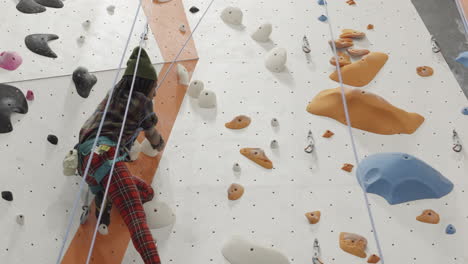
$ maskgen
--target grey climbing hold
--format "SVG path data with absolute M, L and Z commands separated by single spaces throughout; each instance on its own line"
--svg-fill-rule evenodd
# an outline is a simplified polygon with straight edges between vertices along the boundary
M 33 0 L 37 3 L 43 6 L 49 7 L 52 8 L 62 8 L 64 5 L 62 1 L 60 0 Z
M 449 224 L 446 229 L 446 234 L 452 235 L 456 233 L 456 229 L 453 225 Z
M 53 135 L 48 135 L 47 139 L 51 144 L 56 145 L 58 144 L 58 140 L 57 136 Z
M 41 13 L 46 11 L 46 8 L 43 6 L 37 3 L 33 0 L 20 0 L 20 1 L 16 6 L 17 10 L 21 11 L 20 12 L 28 14 Z
M 276 127 L 279 126 L 279 120 L 278 122 L 277 118 L 273 118 L 271 121 L 271 125 L 272 127 Z
M 57 35 L 53 34 L 32 34 L 25 37 L 25 43 L 28 49 L 37 54 L 48 57 L 53 58 L 57 58 L 57 56 L 51 49 L 48 44 L 49 41 L 55 40 L 59 38 Z
M 0 84 L 0 133 L 7 133 L 12 131 L 13 129 L 10 119 L 11 114 L 14 112 L 24 114 L 28 113 L 28 105 L 25 97 L 23 93 L 18 88 L 8 85 L 4 84 Z
M 276 149 L 280 146 L 279 145 L 277 140 L 272 140 L 270 144 L 270 146 L 272 149 Z
M 89 29 L 91 25 L 91 21 L 89 20 L 87 20 L 83 22 L 82 25 L 84 29 L 88 30 Z
M 192 13 L 196 13 L 200 11 L 199 10 L 197 7 L 193 6 L 188 10 Z
M 111 15 L 113 15 L 115 11 L 115 6 L 113 5 L 111 5 L 106 8 L 107 12 Z
M 2 191 L 1 194 L 2 198 L 7 201 L 13 201 L 13 196 L 12 192 L 8 191 Z
M 233 167 L 233 171 L 238 172 L 240 172 L 241 171 L 241 167 L 240 167 L 239 163 L 234 163 Z
M 393 205 L 416 200 L 441 198 L 451 192 L 454 187 L 453 183 L 436 170 L 429 165 L 413 156 L 405 153 L 379 153 L 367 157 L 360 162 L 358 166 L 357 173 L 358 180 L 360 184 L 366 192 L 376 194 L 386 199 L 389 204 Z
M 24 215 L 20 214 L 18 216 L 17 214 L 16 220 L 18 224 L 23 225 L 24 225 Z
M 88 97 L 92 88 L 97 82 L 97 78 L 94 74 L 89 73 L 87 69 L 83 67 L 79 67 L 73 72 L 73 76 L 72 78 L 75 84 L 75 85 L 77 92 L 81 97 L 86 98 Z

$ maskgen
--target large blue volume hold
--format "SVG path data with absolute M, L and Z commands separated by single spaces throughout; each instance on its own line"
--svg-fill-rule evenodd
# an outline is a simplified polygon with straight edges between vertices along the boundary
M 453 183 L 446 178 L 439 172 L 424 162 L 411 155 L 403 153 L 380 153 L 369 156 L 360 162 L 357 169 L 357 176 L 360 184 L 366 192 L 376 194 L 386 199 L 388 203 L 393 205 L 416 200 L 440 198 L 450 193 L 453 189 Z

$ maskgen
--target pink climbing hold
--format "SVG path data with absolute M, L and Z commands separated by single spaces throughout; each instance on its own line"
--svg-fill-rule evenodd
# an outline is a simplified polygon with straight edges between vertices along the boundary
M 0 68 L 3 68 L 10 71 L 16 70 L 22 63 L 22 58 L 18 53 L 9 51 L 5 51 L 1 53 L 0 54 Z
M 26 99 L 29 101 L 35 100 L 34 99 L 34 95 L 33 91 L 29 90 L 28 90 L 26 95 Z

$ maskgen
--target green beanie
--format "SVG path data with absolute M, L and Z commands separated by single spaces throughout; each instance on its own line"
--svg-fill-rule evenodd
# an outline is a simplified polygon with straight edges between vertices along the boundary
M 157 81 L 157 74 L 155 68 L 154 68 L 148 55 L 145 50 L 141 47 L 141 51 L 138 68 L 136 74 L 137 77 L 139 77 L 151 80 Z M 139 47 L 135 47 L 128 61 L 127 62 L 127 68 L 125 71 L 124 76 L 133 76 L 134 74 L 138 56 L 139 51 Z

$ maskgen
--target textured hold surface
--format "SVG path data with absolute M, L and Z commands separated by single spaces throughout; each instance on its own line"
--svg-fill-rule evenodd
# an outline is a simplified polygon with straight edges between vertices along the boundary
M 17 113 L 26 114 L 28 111 L 28 105 L 25 97 L 23 93 L 18 88 L 8 85 L 4 84 L 0 84 L 0 133 L 7 133 L 13 130 L 12 124 L 10 120 L 10 117 L 13 112 Z
M 50 48 L 48 44 L 48 40 L 49 41 L 55 40 L 59 38 L 57 35 L 53 34 L 32 34 L 27 36 L 26 35 L 25 41 L 26 47 L 33 52 L 40 55 L 52 58 L 57 58 L 57 56 Z
M 401 133 L 411 134 L 424 122 L 424 118 L 418 114 L 414 113 L 409 113 L 392 105 L 382 98 L 374 94 L 355 89 L 345 88 L 345 96 L 347 101 L 352 127 L 379 134 L 389 135 Z M 334 119 L 346 125 L 346 119 L 342 103 L 341 88 L 328 89 L 321 92 L 311 101 L 307 107 L 307 111 L 312 114 L 329 117 Z
M 222 251 L 223 256 L 228 260 L 230 264 L 288 264 L 290 263 L 287 257 L 280 252 L 269 247 L 264 247 L 256 244 L 237 237 L 233 237 L 223 246 Z
M 237 116 L 231 121 L 225 124 L 225 127 L 231 129 L 242 129 L 250 125 L 251 121 L 251 118 L 245 115 L 240 115 L 238 116 Z
M 216 107 L 217 103 L 216 99 L 216 95 L 213 91 L 207 90 L 206 89 L 201 92 L 199 97 L 198 98 L 198 103 L 201 108 L 212 108 Z
M 202 81 L 198 80 L 195 80 L 191 82 L 187 90 L 188 95 L 194 98 L 198 98 L 201 92 L 204 88 L 204 84 Z
M 23 13 L 30 14 L 45 12 L 46 10 L 47 9 L 43 6 L 37 3 L 33 0 L 20 0 L 18 4 L 16 6 L 17 10 L 18 10 Z
M 16 70 L 22 63 L 22 58 L 19 54 L 15 52 L 6 51 L 1 53 L 0 54 L 0 68 L 2 68 L 11 71 Z
M 2 191 L 1 194 L 2 198 L 7 201 L 13 201 L 13 196 L 12 192 L 8 191 Z
M 72 79 L 73 79 L 77 92 L 81 97 L 86 98 L 88 97 L 92 88 L 97 82 L 97 77 L 94 75 L 89 73 L 87 69 L 83 67 L 78 67 L 73 73 Z
M 265 63 L 266 66 L 270 71 L 279 73 L 285 69 L 285 65 L 287 60 L 287 51 L 283 48 L 276 47 L 271 50 L 267 55 Z
M 347 54 L 343 52 L 339 52 L 337 53 L 338 57 L 338 62 L 340 67 L 351 64 L 350 56 Z M 330 60 L 329 63 L 335 66 L 336 66 L 336 59 L 334 55 Z
M 342 68 L 341 71 L 344 84 L 359 87 L 365 86 L 371 82 L 380 70 L 384 65 L 388 59 L 388 55 L 383 53 L 377 52 L 371 52 L 360 60 L 353 63 Z M 336 70 L 335 72 L 330 75 L 330 78 L 338 83 L 338 74 Z
M 34 1 L 43 6 L 44 6 L 52 8 L 62 8 L 64 5 L 62 1 L 60 0 L 34 0 Z
M 34 95 L 33 91 L 29 90 L 28 90 L 26 95 L 26 99 L 29 101 L 35 100 L 33 99 L 35 98 Z
M 76 149 L 72 149 L 74 150 L 70 150 L 65 157 L 62 163 L 63 170 L 63 174 L 66 176 L 72 176 L 76 175 L 76 171 L 78 166 L 78 153 Z
M 457 62 L 461 64 L 466 68 L 468 68 L 468 51 L 467 51 L 460 53 L 456 59 L 455 58 L 456 62 Z
M 177 68 L 178 74 L 179 84 L 185 85 L 189 85 L 189 79 L 190 79 L 188 71 L 182 64 L 177 64 Z
M 192 13 L 196 13 L 199 12 L 199 8 L 198 8 L 194 6 L 193 6 L 188 10 Z
M 416 217 L 416 221 L 417 220 L 424 223 L 433 224 L 438 224 L 440 221 L 440 217 L 435 211 L 428 209 L 429 210 L 424 210 L 422 214 Z
M 271 169 L 273 168 L 273 164 L 272 163 L 266 155 L 264 151 L 262 149 L 258 148 L 241 148 L 240 153 L 249 159 L 261 166 L 267 169 Z
M 270 23 L 265 23 L 261 25 L 251 34 L 251 36 L 252 38 L 257 41 L 261 42 L 265 42 L 269 41 L 271 33 L 272 33 L 272 24 Z
M 362 236 L 356 234 L 350 233 L 342 232 L 339 237 L 340 243 L 340 248 L 344 251 L 350 254 L 354 255 L 358 257 L 365 258 L 367 256 L 365 252 L 367 245 L 367 239 Z
M 452 235 L 456 233 L 456 229 L 453 225 L 449 224 L 446 228 L 446 234 Z
M 362 56 L 366 55 L 370 53 L 370 51 L 366 49 L 353 49 L 349 48 L 348 50 L 347 48 L 348 53 L 352 56 Z
M 240 8 L 234 7 L 227 7 L 222 11 L 221 16 L 222 20 L 227 24 L 240 25 L 242 24 L 243 17 L 243 13 Z
M 362 160 L 358 166 L 357 171 L 358 180 L 365 191 L 379 195 L 386 199 L 389 204 L 397 204 L 416 200 L 440 198 L 451 192 L 453 188 L 453 184 L 440 173 L 424 162 L 411 155 L 403 153 L 379 153 L 370 156 Z
M 328 18 L 326 17 L 328 16 L 322 15 L 318 17 L 318 20 L 322 22 L 328 21 L 327 20 Z
M 58 140 L 57 136 L 53 135 L 48 135 L 47 139 L 51 144 L 56 145 L 58 144 Z
M 228 199 L 231 200 L 237 200 L 241 198 L 244 193 L 244 187 L 238 184 L 234 184 L 236 183 L 233 184 L 232 183 L 228 189 Z
M 427 66 L 419 66 L 421 67 L 417 67 L 416 71 L 418 72 L 416 73 L 422 77 L 428 77 L 433 75 L 434 71 L 431 67 Z
M 367 263 L 374 263 L 374 264 L 379 262 L 380 261 L 380 257 L 374 254 L 372 255 L 368 258 Z
M 176 217 L 172 210 L 166 203 L 159 201 L 150 201 L 143 205 L 146 215 L 147 222 L 150 229 L 157 229 L 165 227 L 170 225 L 175 222 Z
M 322 137 L 327 138 L 331 138 L 334 134 L 332 131 L 328 130 L 326 130 L 324 134 L 323 133 Z
M 337 49 L 343 48 L 347 48 L 353 46 L 354 44 L 353 40 L 349 38 L 344 38 L 346 39 L 338 39 L 334 41 L 335 45 Z M 330 46 L 333 44 L 331 43 L 333 42 L 329 41 Z
M 308 220 L 310 224 L 317 224 L 320 220 L 321 216 L 321 212 L 319 211 L 313 211 L 315 212 L 311 212 L 305 213 L 305 215 Z
M 367 35 L 363 32 L 357 31 L 358 30 L 348 29 L 343 29 L 342 31 L 342 35 L 341 33 L 340 38 L 345 38 L 360 39 L 365 37 Z
M 341 169 L 345 171 L 350 172 L 353 170 L 354 166 L 354 165 L 346 163 L 342 166 L 342 167 Z

